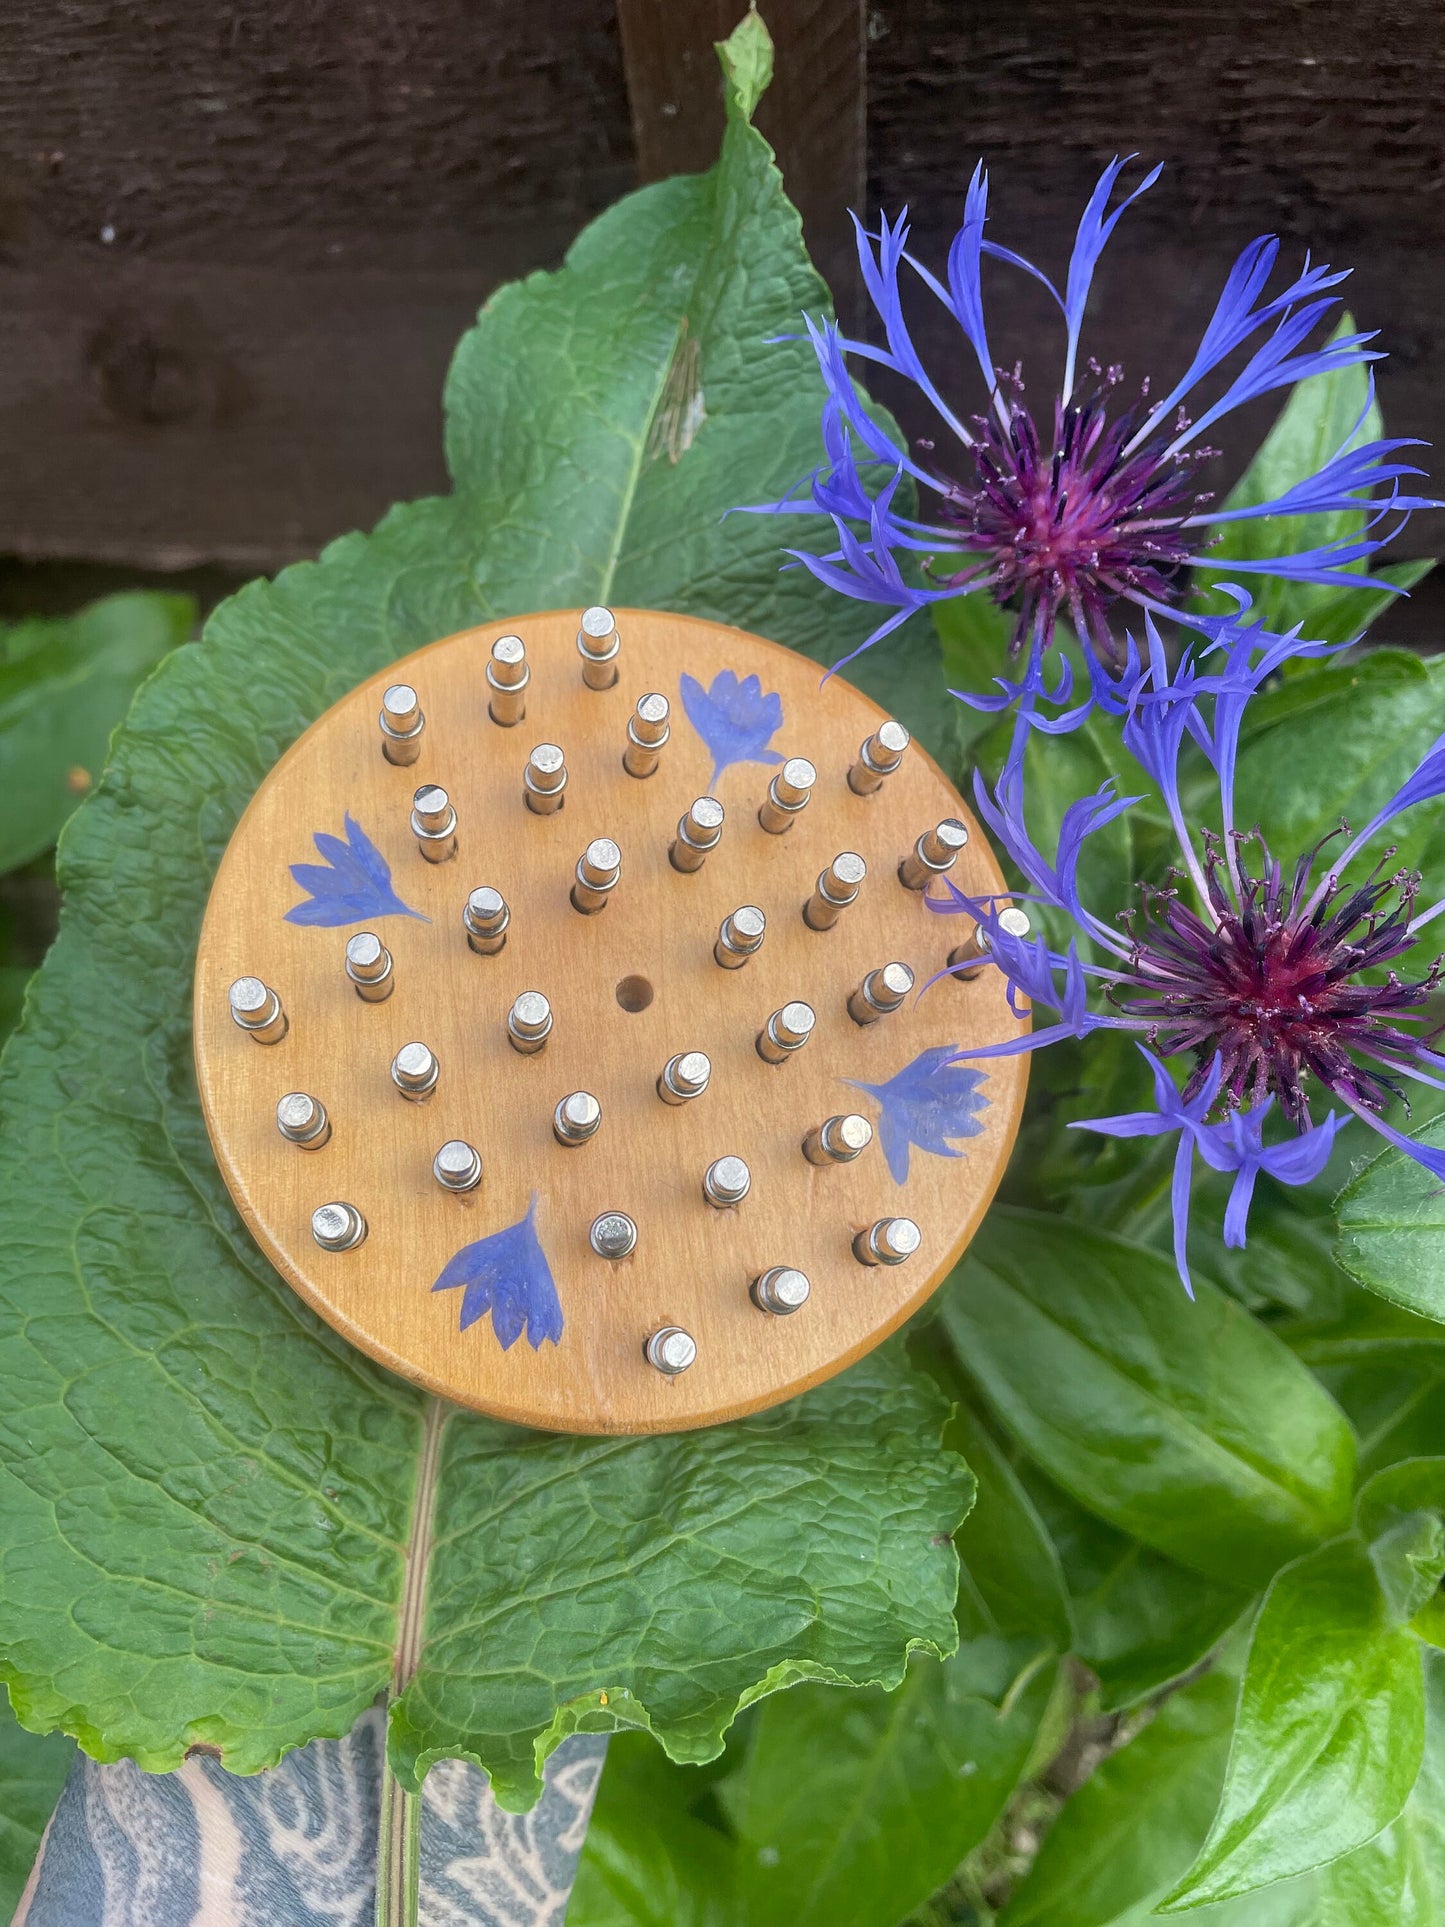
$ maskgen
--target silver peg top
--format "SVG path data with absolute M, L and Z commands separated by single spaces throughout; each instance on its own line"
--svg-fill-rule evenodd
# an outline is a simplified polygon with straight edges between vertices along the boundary
M 889 718 L 861 746 L 857 760 L 849 770 L 847 780 L 850 788 L 857 795 L 872 795 L 881 787 L 885 778 L 899 767 L 911 741 L 907 728 Z
M 635 1222 L 625 1213 L 612 1211 L 601 1214 L 593 1221 L 589 1233 L 589 1243 L 595 1254 L 610 1261 L 617 1261 L 629 1257 L 636 1247 L 638 1235 Z
M 378 722 L 381 734 L 383 755 L 392 765 L 407 766 L 415 763 L 419 755 L 425 724 L 415 689 L 406 683 L 390 685 L 384 692 Z
M 668 1326 L 651 1333 L 644 1345 L 644 1355 L 648 1363 L 665 1375 L 674 1376 L 688 1369 L 696 1361 L 697 1347 L 691 1335 L 680 1327 Z
M 392 1081 L 401 1095 L 413 1101 L 425 1100 L 434 1090 L 439 1078 L 439 1063 L 434 1054 L 426 1044 L 414 1041 L 402 1046 L 393 1059 L 391 1067 Z
M 460 1194 L 476 1189 L 482 1178 L 482 1159 L 474 1146 L 464 1140 L 452 1139 L 444 1143 L 436 1153 L 433 1162 L 433 1173 L 436 1180 L 445 1190 Z
M 708 1167 L 703 1179 L 703 1191 L 706 1201 L 719 1210 L 737 1205 L 749 1194 L 751 1180 L 749 1167 L 740 1156 L 726 1155 L 713 1161 Z
M 600 690 L 612 687 L 618 680 L 618 659 L 620 642 L 612 612 L 601 605 L 584 610 L 577 636 L 577 647 L 581 658 L 584 683 L 591 689 Z

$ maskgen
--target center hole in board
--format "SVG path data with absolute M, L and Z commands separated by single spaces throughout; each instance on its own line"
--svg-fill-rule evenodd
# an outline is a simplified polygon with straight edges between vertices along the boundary
M 615 993 L 617 1002 L 624 1011 L 636 1013 L 646 1010 L 654 1000 L 654 987 L 648 979 L 639 975 L 628 975 L 617 983 Z

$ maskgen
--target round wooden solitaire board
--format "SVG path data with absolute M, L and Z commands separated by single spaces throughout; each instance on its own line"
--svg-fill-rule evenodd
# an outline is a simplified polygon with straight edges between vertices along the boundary
M 970 894 L 1001 890 L 1002 877 L 968 808 L 916 743 L 875 796 L 856 797 L 845 774 L 883 714 L 846 682 L 787 649 L 716 622 L 618 609 L 620 680 L 601 693 L 581 681 L 577 610 L 518 617 L 442 639 L 358 686 L 309 728 L 269 774 L 234 831 L 208 902 L 195 973 L 195 1056 L 205 1116 L 223 1177 L 260 1248 L 310 1306 L 371 1357 L 448 1399 L 524 1425 L 583 1433 L 661 1432 L 719 1422 L 772 1405 L 839 1371 L 882 1340 L 928 1297 L 960 1256 L 996 1189 L 1017 1128 L 1026 1077 L 1022 1056 L 982 1062 L 969 1119 L 948 1118 L 955 1157 L 907 1144 L 908 1111 L 849 1084 L 886 1085 L 926 1052 L 1017 1035 L 998 971 L 942 982 L 866 1028 L 852 1022 L 846 1000 L 868 970 L 898 959 L 924 984 L 971 925 L 937 916 L 897 879 L 898 864 L 926 828 L 959 816 L 971 833 L 952 875 Z M 561 1308 L 561 1338 L 531 1344 L 535 1326 L 504 1348 L 488 1315 L 461 1328 L 462 1290 L 432 1287 L 462 1249 L 523 1223 L 535 1198 L 532 1225 Z M 781 721 L 755 760 L 728 763 L 714 784 L 727 816 L 721 842 L 696 874 L 679 874 L 667 857 L 681 814 L 710 788 L 714 756 L 683 706 L 680 678 L 709 690 L 723 671 L 781 698 Z M 394 898 L 418 915 L 317 908 L 290 866 L 325 864 L 317 838 L 341 839 L 349 816 L 384 858 Z M 490 721 L 485 671 L 494 639 L 521 634 L 532 671 L 524 722 L 508 729 Z M 418 762 L 397 768 L 382 757 L 377 719 L 384 688 L 398 681 L 414 685 L 427 722 Z M 807 928 L 801 909 L 832 856 L 851 849 L 869 866 L 859 897 L 830 932 Z M 653 777 L 637 781 L 621 765 L 635 699 L 654 689 L 670 698 L 672 734 Z M 785 835 L 765 834 L 756 815 L 781 755 L 808 757 L 818 769 L 812 800 Z M 457 810 L 459 854 L 436 866 L 422 859 L 409 822 L 414 789 L 440 782 Z M 264 1047 L 231 1021 L 227 987 L 248 974 L 276 990 L 290 1021 L 283 1041 Z M 622 878 L 602 912 L 584 917 L 568 901 L 578 857 L 598 835 L 620 845 Z M 874 1141 L 855 1162 L 816 1169 L 800 1152 L 808 1128 L 852 1110 L 874 1123 Z M 343 971 L 346 938 L 373 929 L 394 956 L 395 991 L 386 1002 L 362 1002 Z M 522 777 L 531 748 L 544 740 L 563 746 L 569 777 L 564 809 L 541 817 L 524 807 Z M 923 1244 L 904 1264 L 867 1268 L 852 1255 L 854 1233 L 889 1215 L 915 1219 Z M 469 890 L 497 886 L 512 911 L 506 947 L 491 957 L 470 950 L 460 916 Z M 795 998 L 816 1008 L 813 1037 L 780 1067 L 761 1061 L 754 1039 L 772 1012 Z M 722 917 L 749 902 L 767 913 L 764 945 L 740 970 L 719 968 L 712 951 Z M 305 1152 L 280 1136 L 275 1106 L 291 1090 L 321 1099 L 334 1125 L 326 1148 Z M 540 1055 L 518 1055 L 504 1029 L 513 999 L 532 988 L 551 1000 L 555 1029 Z M 658 1100 L 655 1080 L 673 1052 L 704 1050 L 714 1067 L 707 1091 L 675 1109 Z M 758 1310 L 749 1282 L 771 1265 L 797 1266 L 812 1281 L 809 1302 L 789 1317 Z M 393 1054 L 414 1039 L 436 1052 L 441 1076 L 429 1102 L 406 1102 L 389 1079 Z M 332 1199 L 353 1203 L 369 1226 L 358 1249 L 332 1254 L 312 1240 L 311 1211 Z M 580 1088 L 601 1100 L 602 1126 L 587 1144 L 565 1149 L 552 1136 L 557 1100 Z M 480 1150 L 485 1177 L 470 1195 L 449 1194 L 433 1178 L 433 1154 L 452 1137 Z M 701 1195 L 705 1167 L 725 1153 L 747 1160 L 753 1189 L 739 1207 L 717 1211 Z M 626 1211 L 639 1227 L 635 1253 L 619 1263 L 593 1255 L 588 1228 L 606 1210 Z M 694 1336 L 696 1362 L 670 1378 L 644 1360 L 647 1335 L 671 1323 Z M 617 986 L 641 977 L 654 993 L 644 1010 L 623 1008 Z M 891 1161 L 879 1125 L 895 1110 Z M 298 907 L 330 924 L 286 920 Z

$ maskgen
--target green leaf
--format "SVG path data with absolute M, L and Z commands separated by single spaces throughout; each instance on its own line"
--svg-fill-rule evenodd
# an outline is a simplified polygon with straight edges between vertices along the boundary
M 1340 1237 L 1335 1253 L 1342 1267 L 1370 1290 L 1420 1316 L 1445 1323 L 1445 1194 L 1436 1178 L 1405 1154 L 1390 1148 L 1368 1165 L 1342 1192 L 1336 1206 Z M 1425 1144 L 1445 1148 L 1445 1120 L 1436 1120 L 1417 1134 Z
M 53 1811 L 75 1755 L 75 1744 L 62 1735 L 35 1736 L 19 1726 L 4 1695 L 0 1692 L 0 1919 L 9 1921 L 29 1877 L 43 1833 Z
M 957 1565 L 949 1537 L 970 1495 L 966 1469 L 937 1445 L 944 1409 L 934 1389 L 889 1352 L 779 1413 L 681 1438 L 594 1441 L 525 1435 L 427 1403 L 323 1329 L 256 1253 L 213 1165 L 193 1084 L 189 1014 L 192 952 L 215 865 L 241 810 L 282 749 L 356 681 L 430 639 L 518 610 L 616 600 L 722 616 L 827 658 L 855 644 L 870 620 L 797 572 L 778 576 L 778 533 L 765 518 L 724 515 L 738 501 L 775 498 L 815 461 L 821 390 L 807 345 L 765 346 L 826 300 L 767 149 L 734 96 L 719 166 L 633 195 L 584 233 L 562 268 L 497 292 L 457 354 L 446 397 L 454 495 L 411 505 L 222 606 L 199 647 L 177 651 L 138 693 L 102 786 L 61 840 L 66 917 L 0 1070 L 0 1668 L 25 1724 L 72 1731 L 94 1755 L 166 1769 L 202 1740 L 243 1772 L 314 1736 L 340 1734 L 389 1682 L 401 1626 L 426 1597 L 420 1668 L 394 1715 L 393 1759 L 408 1780 L 444 1751 L 478 1759 L 509 1806 L 533 1797 L 540 1758 L 567 1731 L 650 1725 L 676 1758 L 706 1757 L 741 1703 L 802 1676 L 897 1683 L 910 1645 L 950 1648 Z M 729 57 L 758 83 L 761 27 L 751 23 Z M 688 406 L 657 436 L 674 368 L 692 385 Z M 937 712 L 937 685 L 919 682 L 917 708 Z
M 988 1832 L 1026 1768 L 1055 1686 L 1057 1666 L 1045 1665 L 1026 1678 L 1003 1709 L 972 1693 L 963 1656 L 957 1661 L 916 1660 L 899 1691 L 848 1694 L 811 1687 L 775 1697 L 763 1707 L 741 1775 L 722 1784 L 720 1794 L 739 1837 L 739 1872 L 749 1927 L 890 1927 L 931 1894 Z
M 1185 1298 L 1172 1265 L 1158 1253 L 1057 1218 L 995 1209 L 946 1292 L 940 1313 L 961 1360 L 1001 1423 L 1036 1462 L 1083 1505 L 1135 1539 L 1227 1584 L 1261 1584 L 1289 1557 L 1341 1528 L 1347 1518 L 1354 1457 L 1352 1436 L 1343 1415 L 1282 1342 L 1218 1290 L 1200 1280 L 1195 1304 Z
M 683 1435 L 620 1441 L 553 1437 L 456 1420 L 448 1427 L 439 1474 L 441 1531 L 429 1572 L 426 1644 L 419 1672 L 392 1715 L 391 1758 L 404 1781 L 419 1781 L 436 1757 L 469 1756 L 491 1772 L 499 1797 L 523 1800 L 550 1748 L 573 1731 L 645 1726 L 679 1762 L 714 1758 L 738 1706 L 806 1678 L 897 1684 L 910 1637 L 940 1652 L 952 1648 L 956 1560 L 946 1536 L 972 1496 L 966 1468 L 935 1446 L 946 1410 L 931 1384 L 911 1374 L 893 1346 L 800 1400 L 742 1422 Z M 596 1520 L 608 1521 L 604 1544 L 594 1540 Z
M 0 629 L 0 872 L 9 871 L 52 845 L 79 800 L 102 772 L 112 731 L 120 720 L 138 684 L 169 651 L 185 641 L 195 620 L 195 605 L 189 597 L 135 591 L 108 597 L 67 618 L 33 618 Z
M 737 1849 L 732 1837 L 696 1816 L 695 1804 L 704 1791 L 694 1770 L 669 1766 L 657 1745 L 644 1735 L 623 1733 L 612 1739 L 566 1914 L 567 1927 L 746 1927 L 746 1918 L 737 1894 Z
M 1332 1861 L 1370 1840 L 1401 1812 L 1419 1770 L 1424 1746 L 1424 1695 L 1419 1644 L 1390 1618 L 1366 1546 L 1352 1536 L 1321 1548 L 1280 1572 L 1268 1592 L 1254 1630 L 1221 1802 L 1198 1860 L 1160 1906 L 1171 1912 L 1250 1891 Z
M 1061 1655 L 1069 1650 L 1074 1639 L 1068 1597 L 1057 1552 L 1026 1490 L 996 1441 L 969 1406 L 960 1404 L 945 1437 L 963 1456 L 977 1479 L 977 1499 L 954 1539 L 962 1564 L 958 1612 L 962 1636 L 969 1641 L 1025 1642 Z
M 1361 1489 L 1356 1502 L 1357 1525 L 1370 1543 L 1370 1552 L 1387 1606 L 1397 1620 L 1410 1622 L 1416 1632 L 1437 1647 L 1445 1646 L 1445 1600 L 1440 1591 L 1445 1573 L 1445 1457 L 1420 1457 L 1393 1465 L 1373 1475 Z
M 1344 818 L 1360 828 L 1409 775 L 1440 732 L 1445 695 L 1445 659 L 1423 660 L 1403 650 L 1376 649 L 1353 661 L 1334 661 L 1289 678 L 1252 700 L 1239 754 L 1237 819 L 1242 825 L 1261 824 L 1274 855 L 1289 867 Z M 1384 840 L 1398 847 L 1398 864 L 1418 867 L 1443 818 L 1440 804 L 1418 805 L 1389 826 L 1364 862 L 1374 861 Z
M 1147 1909 L 1190 1865 L 1206 1836 L 1222 1785 L 1239 1692 L 1239 1674 L 1214 1671 L 1170 1697 L 1137 1737 L 1106 1758 L 1065 1805 L 1001 1917 L 1000 1927 L 1106 1927 L 1133 1906 Z
M 1400 1361 L 1445 1369 L 1445 1327 L 1384 1301 L 1349 1283 L 1336 1316 L 1305 1319 L 1280 1327 L 1281 1334 L 1300 1358 L 1313 1367 Z
M 1073 1650 L 1099 1678 L 1101 1708 L 1108 1712 L 1130 1707 L 1195 1666 L 1239 1618 L 1251 1601 L 1249 1594 L 1238 1587 L 1207 1580 L 1107 1526 L 1077 1504 L 1035 1468 L 1021 1466 L 1022 1479 L 1057 1548 L 1069 1590 L 1075 1634 Z

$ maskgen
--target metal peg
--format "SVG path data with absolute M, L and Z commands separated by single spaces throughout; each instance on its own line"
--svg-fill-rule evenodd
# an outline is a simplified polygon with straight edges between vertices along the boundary
M 611 611 L 601 606 L 595 606 L 583 611 L 577 637 L 577 646 L 582 662 L 582 677 L 587 687 L 594 690 L 606 690 L 617 682 L 619 673 L 618 660 L 620 640 Z
M 433 1159 L 433 1175 L 438 1184 L 449 1192 L 463 1194 L 474 1190 L 480 1183 L 483 1173 L 482 1161 L 479 1152 L 468 1142 L 455 1138 L 443 1144 Z
M 705 1200 L 716 1209 L 724 1209 L 738 1205 L 749 1193 L 751 1180 L 749 1168 L 743 1159 L 735 1155 L 728 1155 L 712 1161 L 704 1174 L 702 1190 Z
M 694 873 L 701 869 L 708 853 L 716 847 L 721 837 L 725 814 L 723 806 L 713 797 L 703 797 L 695 800 L 678 824 L 678 831 L 669 853 L 672 868 L 684 873 Z
M 706 1090 L 710 1077 L 711 1067 L 709 1058 L 702 1052 L 691 1051 L 676 1054 L 667 1061 L 657 1081 L 657 1093 L 664 1103 L 677 1106 L 701 1095 Z
M 463 908 L 462 920 L 470 948 L 479 955 L 495 955 L 504 947 L 510 919 L 509 909 L 500 892 L 490 886 L 482 886 L 471 891 Z
M 771 835 L 783 834 L 791 828 L 794 820 L 807 805 L 816 779 L 816 771 L 812 763 L 803 758 L 789 758 L 772 779 L 758 815 L 760 826 Z
M 670 738 L 670 706 L 665 695 L 652 691 L 639 697 L 627 728 L 627 746 L 624 752 L 623 767 L 629 775 L 642 780 L 654 774 L 660 762 L 662 750 Z
M 897 1010 L 914 987 L 913 971 L 903 962 L 891 962 L 881 968 L 870 971 L 849 997 L 847 1005 L 848 1013 L 857 1025 L 866 1026 Z
M 278 1129 L 286 1140 L 304 1150 L 316 1150 L 324 1147 L 331 1138 L 331 1124 L 324 1105 L 307 1093 L 292 1092 L 282 1096 L 277 1105 L 276 1114 Z
M 695 1361 L 697 1354 L 696 1342 L 685 1330 L 676 1326 L 664 1326 L 651 1334 L 644 1343 L 643 1351 L 647 1362 L 664 1375 L 675 1376 L 689 1368 Z
M 958 819 L 946 819 L 920 836 L 913 851 L 899 864 L 899 879 L 907 889 L 917 891 L 925 890 L 932 878 L 948 871 L 968 841 L 967 827 Z
M 866 1266 L 901 1264 L 917 1251 L 921 1243 L 921 1232 L 913 1220 L 901 1217 L 880 1219 L 867 1229 L 857 1233 L 852 1242 L 853 1252 L 858 1261 Z
M 715 961 L 722 967 L 731 970 L 740 969 L 761 946 L 765 935 L 766 923 L 764 912 L 755 905 L 742 905 L 723 919 L 714 948 Z
M 524 991 L 514 1001 L 507 1018 L 508 1039 L 514 1049 L 521 1054 L 536 1054 L 544 1048 L 553 1026 L 553 1018 L 548 999 L 538 991 Z
M 991 959 L 992 944 L 987 928 L 976 925 L 970 936 L 949 953 L 946 961 L 949 970 L 961 981 L 971 981 L 980 975 Z M 1006 906 L 996 918 L 999 928 L 1012 938 L 1021 939 L 1029 936 L 1031 925 L 1027 912 L 1016 906 Z
M 779 1065 L 805 1044 L 814 1029 L 815 1013 L 807 1003 L 796 1001 L 786 1004 L 772 1014 L 756 1039 L 756 1050 L 766 1063 Z
M 847 784 L 856 795 L 865 796 L 877 793 L 886 778 L 898 768 L 911 741 L 908 729 L 892 719 L 886 721 L 861 745 L 857 759 L 848 771 Z
M 810 1283 L 805 1273 L 791 1267 L 774 1265 L 752 1280 L 749 1293 L 758 1308 L 775 1315 L 784 1316 L 794 1313 L 806 1303 L 810 1293 Z
M 244 976 L 231 983 L 228 995 L 229 1007 L 233 1021 L 255 1041 L 265 1045 L 277 1044 L 287 1034 L 288 1021 L 278 994 L 256 977 Z
M 595 1096 L 585 1091 L 576 1091 L 561 1099 L 555 1108 L 553 1122 L 553 1132 L 558 1143 L 570 1147 L 585 1143 L 596 1133 L 601 1121 L 601 1107 Z
M 424 1102 L 431 1096 L 436 1087 L 439 1075 L 439 1063 L 434 1053 L 424 1043 L 410 1042 L 401 1048 L 392 1061 L 390 1074 L 395 1087 L 402 1096 L 412 1102 Z
M 311 1227 L 314 1240 L 322 1249 L 333 1252 L 344 1252 L 355 1248 L 361 1244 L 367 1235 L 367 1224 L 360 1211 L 354 1206 L 346 1202 L 336 1201 L 323 1204 L 314 1210 L 311 1217 Z
M 378 718 L 383 756 L 390 764 L 407 767 L 415 763 L 419 757 L 425 721 L 415 690 L 407 684 L 395 684 L 385 690 Z
M 348 939 L 345 949 L 345 972 L 362 1001 L 377 1003 L 384 1001 L 392 994 L 395 984 L 392 954 L 373 932 L 360 932 Z
M 856 900 L 866 873 L 866 864 L 861 856 L 853 852 L 843 852 L 836 856 L 826 870 L 820 873 L 812 896 L 803 908 L 803 918 L 808 927 L 816 931 L 826 931 L 834 926 L 844 910 Z
M 605 907 L 620 877 L 621 854 L 616 842 L 604 837 L 591 841 L 578 861 L 570 897 L 573 908 L 585 915 L 595 914 Z
M 561 809 L 565 801 L 565 791 L 568 778 L 563 751 L 556 744 L 542 743 L 533 748 L 524 773 L 524 800 L 528 809 L 536 814 L 549 815 Z
M 453 858 L 457 851 L 457 816 L 445 789 L 437 785 L 423 785 L 414 793 L 411 826 L 422 855 L 429 863 L 437 864 Z
M 819 1166 L 852 1162 L 871 1144 L 873 1134 L 872 1126 L 866 1118 L 857 1114 L 840 1114 L 831 1117 L 808 1133 L 802 1144 L 803 1154 L 812 1165 Z
M 499 726 L 510 727 L 524 719 L 526 711 L 526 691 L 531 675 L 522 638 L 508 634 L 494 641 L 486 671 L 489 693 L 488 714 Z
M 611 1211 L 599 1215 L 592 1223 L 589 1233 L 589 1242 L 594 1254 L 610 1261 L 618 1261 L 630 1256 L 636 1247 L 638 1234 L 635 1222 L 626 1213 Z

